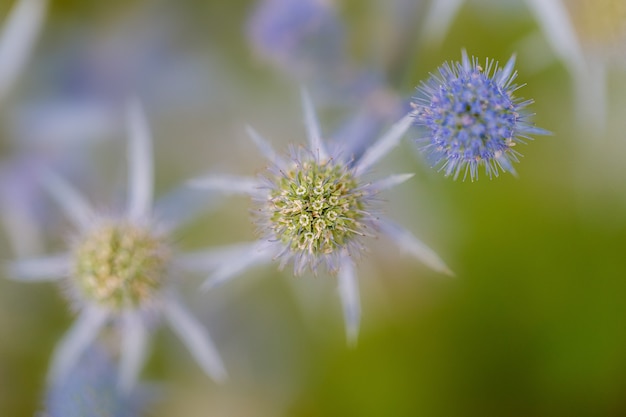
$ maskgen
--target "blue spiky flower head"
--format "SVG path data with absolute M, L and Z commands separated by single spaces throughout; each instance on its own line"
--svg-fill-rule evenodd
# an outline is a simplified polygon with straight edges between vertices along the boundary
M 512 162 L 518 162 L 521 153 L 514 149 L 516 145 L 530 139 L 532 134 L 546 135 L 550 133 L 535 126 L 529 121 L 531 114 L 526 112 L 526 107 L 534 102 L 513 96 L 514 92 L 521 87 L 513 83 L 518 73 L 514 71 L 515 55 L 511 57 L 503 69 L 493 60 L 487 60 L 484 69 L 475 57 L 469 58 L 465 50 L 462 50 L 462 62 L 446 63 L 439 67 L 438 74 L 432 74 L 429 80 L 421 84 L 412 104 L 414 108 L 414 124 L 424 129 L 425 133 L 417 142 L 433 166 L 438 166 L 448 176 L 452 175 L 456 180 L 462 171 L 464 180 L 469 174 L 471 180 L 477 179 L 479 167 L 483 166 L 488 177 L 498 176 L 500 170 L 516 174 Z

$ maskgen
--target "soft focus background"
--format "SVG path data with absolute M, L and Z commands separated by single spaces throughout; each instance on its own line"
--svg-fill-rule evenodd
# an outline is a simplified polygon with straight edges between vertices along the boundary
M 431 3 L 425 0 L 107 1 L 52 0 L 31 60 L 0 105 L 0 186 L 3 227 L 0 242 L 1 260 L 61 250 L 68 236 L 68 223 L 37 186 L 35 175 L 44 167 L 59 171 L 99 205 L 124 200 L 125 136 L 120 126 L 122 102 L 132 92 L 143 100 L 155 140 L 157 196 L 163 196 L 189 178 L 209 172 L 254 175 L 265 163 L 245 135 L 245 123 L 252 125 L 282 151 L 290 142 L 305 143 L 298 87 L 306 84 L 317 106 L 325 136 L 339 140 L 355 135 L 366 145 L 401 114 L 416 85 L 445 60 L 459 60 L 462 47 L 482 60 L 488 57 L 504 62 L 516 52 L 521 96 L 535 99 L 536 124 L 555 133 L 523 145 L 518 179 L 507 173 L 491 180 L 481 174 L 478 182 L 453 181 L 427 166 L 412 144 L 416 130 L 377 168 L 380 173 L 416 172 L 416 177 L 385 195 L 389 214 L 434 248 L 456 273 L 454 278 L 439 275 L 391 248 L 388 241 L 369 239 L 370 252 L 359 265 L 363 310 L 362 331 L 357 348 L 347 348 L 334 278 L 325 275 L 293 277 L 289 269 L 259 268 L 210 293 L 197 292 L 202 276 L 182 280 L 187 302 L 211 332 L 232 378 L 219 387 L 200 371 L 177 338 L 167 328 L 155 331 L 149 363 L 141 375 L 146 387 L 158 392 L 144 415 L 200 417 L 463 416 L 626 416 L 626 79 L 622 61 L 607 63 L 608 106 L 603 122 L 588 121 L 578 112 L 571 75 L 544 37 L 525 0 L 470 0 L 462 4 L 445 33 L 437 34 L 427 16 Z M 51 351 L 73 320 L 56 284 L 24 284 L 1 279 L 0 284 L 0 416 L 30 416 L 44 408 L 45 375 Z M 180 249 L 191 250 L 254 238 L 247 199 L 229 197 L 208 202 L 206 210 L 175 236 Z M 625 33 L 626 23 L 608 9 L 595 25 L 587 23 L 579 36 L 609 24 Z M 3 22 L 14 1 L 0 0 L 0 18 Z M 570 0 L 570 13 L 585 1 Z M 578 22 L 590 13 L 585 12 L 572 19 Z

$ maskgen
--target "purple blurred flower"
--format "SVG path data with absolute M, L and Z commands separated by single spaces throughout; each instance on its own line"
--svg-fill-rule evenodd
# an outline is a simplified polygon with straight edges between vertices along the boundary
M 346 53 L 343 26 L 331 2 L 324 0 L 260 0 L 247 23 L 247 37 L 255 53 L 260 57 L 269 61 L 283 72 L 291 74 L 300 79 L 309 77 L 322 69 L 326 72 L 333 72 L 344 65 Z

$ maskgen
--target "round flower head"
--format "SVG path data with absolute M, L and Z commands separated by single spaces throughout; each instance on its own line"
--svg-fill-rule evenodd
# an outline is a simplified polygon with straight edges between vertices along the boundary
M 59 280 L 67 290 L 70 300 L 78 312 L 76 323 L 59 344 L 53 356 L 49 377 L 53 385 L 62 384 L 103 327 L 111 323 L 120 335 L 120 355 L 119 388 L 125 392 L 130 391 L 135 383 L 145 358 L 149 325 L 157 317 L 162 316 L 185 343 L 204 371 L 216 380 L 224 379 L 225 372 L 218 354 L 205 330 L 191 315 L 175 295 L 170 277 L 170 270 L 175 268 L 200 269 L 194 261 L 179 254 L 174 257 L 167 236 L 168 229 L 152 220 L 153 166 L 151 156 L 151 142 L 148 127 L 138 101 L 131 101 L 128 106 L 129 150 L 129 167 L 128 206 L 120 216 L 105 216 L 97 212 L 80 193 L 60 178 L 49 172 L 44 181 L 47 189 L 61 206 L 78 231 L 69 252 L 37 259 L 24 259 L 10 264 L 9 276 L 24 281 Z
M 475 57 L 470 60 L 464 50 L 461 63 L 446 63 L 438 69 L 439 75 L 434 75 L 418 88 L 418 94 L 412 104 L 415 110 L 413 123 L 422 128 L 426 134 L 417 141 L 431 163 L 456 179 L 462 171 L 465 180 L 469 172 L 470 180 L 477 179 L 479 167 L 483 166 L 488 176 L 497 176 L 500 170 L 515 173 L 512 162 L 517 162 L 520 155 L 514 148 L 534 134 L 549 134 L 545 130 L 537 128 L 529 122 L 530 114 L 524 110 L 533 101 L 517 98 L 513 94 L 519 87 L 513 83 L 517 74 L 513 69 L 516 57 L 512 56 L 503 69 L 492 60 L 487 60 L 484 69 Z
M 123 221 L 107 221 L 88 231 L 77 240 L 73 253 L 73 269 L 71 275 L 71 283 L 76 294 L 85 299 L 115 311 L 122 311 L 126 309 L 145 308 L 156 298 L 155 296 L 164 285 L 167 277 L 170 249 L 164 239 L 149 228 Z
M 279 156 L 265 139 L 249 127 L 248 133 L 261 152 L 270 162 L 270 167 L 259 176 L 254 178 L 221 175 L 205 177 L 192 181 L 192 185 L 213 190 L 217 189 L 229 193 L 240 193 L 252 197 L 256 205 L 254 220 L 261 236 L 256 242 L 209 250 L 203 253 L 205 264 L 214 266 L 215 270 L 205 283 L 204 288 L 212 287 L 234 277 L 253 266 L 279 260 L 281 268 L 293 261 L 295 275 L 308 270 L 316 273 L 320 265 L 337 277 L 339 293 L 343 306 L 348 342 L 356 342 L 360 318 L 360 307 L 355 262 L 363 250 L 364 237 L 379 232 L 387 236 L 402 249 L 417 257 L 435 270 L 449 272 L 446 266 L 436 254 L 409 232 L 378 213 L 373 215 L 378 193 L 408 180 L 413 174 L 392 175 L 373 182 L 364 179 L 371 167 L 397 145 L 412 122 L 412 114 L 407 114 L 359 156 L 344 155 L 343 149 L 351 149 L 352 144 L 344 144 L 342 149 L 332 147 L 322 140 L 316 116 L 307 93 L 303 91 L 302 98 L 309 146 L 292 147 L 289 157 Z
M 295 273 L 299 274 L 308 266 L 315 272 L 319 263 L 323 263 L 332 271 L 336 271 L 339 265 L 338 258 L 343 248 L 354 254 L 361 248 L 357 238 L 366 234 L 366 230 L 373 220 L 367 209 L 370 205 L 372 194 L 364 187 L 360 186 L 352 170 L 341 161 L 331 159 L 319 160 L 310 149 L 302 149 L 294 157 L 290 165 L 284 168 L 270 167 L 265 177 L 270 192 L 265 198 L 257 199 L 259 219 L 259 232 L 269 241 L 280 242 L 284 247 L 281 256 L 283 257 L 282 266 L 293 257 Z

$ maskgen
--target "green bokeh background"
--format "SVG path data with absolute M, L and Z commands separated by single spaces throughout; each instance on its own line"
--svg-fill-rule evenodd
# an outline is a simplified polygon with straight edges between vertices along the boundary
M 605 133 L 591 128 L 575 116 L 571 80 L 565 67 L 556 60 L 536 69 L 536 57 L 552 54 L 523 2 L 471 1 L 464 5 L 441 46 L 420 44 L 421 15 L 416 16 L 414 29 L 395 50 L 381 41 L 393 27 L 377 1 L 348 0 L 336 3 L 345 23 L 351 60 L 384 70 L 392 89 L 408 98 L 416 85 L 445 60 L 459 60 L 461 47 L 482 58 L 491 57 L 503 62 L 517 50 L 522 96 L 535 99 L 536 124 L 555 133 L 523 146 L 518 178 L 505 174 L 490 181 L 482 175 L 478 182 L 453 181 L 432 170 L 413 150 L 410 137 L 376 169 L 381 173 L 416 172 L 416 177 L 387 194 L 388 213 L 433 247 L 457 274 L 454 278 L 441 276 L 392 249 L 385 239 L 371 240 L 371 251 L 359 266 L 363 307 L 362 331 L 357 348 L 346 348 L 340 307 L 332 276 L 293 277 L 272 267 L 253 270 L 228 285 L 205 295 L 195 290 L 203 277 L 192 277 L 182 283 L 187 301 L 211 332 L 231 374 L 230 382 L 218 387 L 202 373 L 169 329 L 155 331 L 151 354 L 142 379 L 156 383 L 162 391 L 148 415 L 279 417 L 384 416 L 448 417 L 453 416 L 626 416 L 626 231 L 626 80 L 618 68 L 609 73 L 609 119 Z M 131 1 L 91 2 L 55 0 L 32 62 L 9 99 L 2 104 L 1 157 L 8 158 L 23 146 L 4 128 L 16 107 L 57 93 L 50 71 L 65 57 L 85 50 L 76 47 L 77 37 L 88 47 L 116 34 L 118 22 L 126 22 L 124 36 L 133 36 L 132 23 L 167 27 L 165 41 L 179 59 L 193 62 L 199 83 L 193 95 L 170 98 L 157 82 L 142 86 L 155 143 L 158 195 L 188 179 L 208 171 L 253 174 L 265 165 L 245 136 L 243 126 L 249 122 L 282 150 L 290 141 L 305 143 L 296 83 L 253 55 L 242 31 L 253 1 Z M 23 284 L 0 279 L 0 416 L 29 416 L 41 409 L 50 352 L 73 320 L 62 294 L 54 284 Z M 177 234 L 179 247 L 189 250 L 254 238 L 246 199 L 227 198 Z M 85 157 L 94 162 L 94 181 L 84 181 L 84 193 L 104 206 L 119 196 L 125 175 L 124 138 L 122 134 L 94 144 Z M 51 252 L 63 246 L 63 225 L 46 225 L 46 249 Z M 350 114 L 320 108 L 325 133 Z M 0 247 L 3 259 L 12 257 L 5 238 Z M 0 17 L 5 16 L 12 2 L 0 1 Z M 522 47 L 534 35 L 537 51 Z M 55 152 L 73 153 L 73 143 Z

